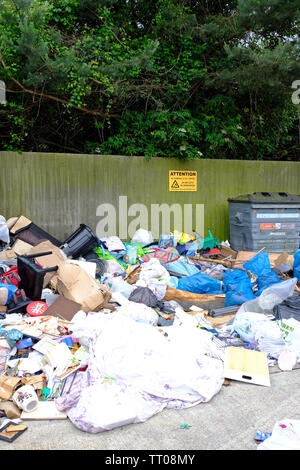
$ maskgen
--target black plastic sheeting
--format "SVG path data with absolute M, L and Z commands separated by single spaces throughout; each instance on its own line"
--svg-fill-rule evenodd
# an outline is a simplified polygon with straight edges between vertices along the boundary
M 300 293 L 289 297 L 280 304 L 276 305 L 273 309 L 273 313 L 276 319 L 276 320 L 293 318 L 299 321 L 300 321 Z

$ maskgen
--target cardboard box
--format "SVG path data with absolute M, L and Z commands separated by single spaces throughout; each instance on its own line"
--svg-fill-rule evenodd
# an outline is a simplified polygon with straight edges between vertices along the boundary
M 57 275 L 57 289 L 60 294 L 66 298 L 75 302 L 81 305 L 81 309 L 87 313 L 93 311 L 99 311 L 104 303 L 104 286 L 102 286 L 80 266 L 66 261 L 60 265 Z

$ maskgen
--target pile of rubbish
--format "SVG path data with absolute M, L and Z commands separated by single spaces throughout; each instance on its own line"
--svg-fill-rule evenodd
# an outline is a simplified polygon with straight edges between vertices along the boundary
M 144 422 L 165 408 L 185 408 L 207 402 L 220 391 L 226 381 L 237 380 L 270 387 L 269 367 L 276 365 L 283 371 L 292 370 L 300 361 L 300 250 L 295 253 L 235 252 L 227 241 L 221 242 L 209 232 L 209 237 L 203 238 L 197 233 L 188 234 L 175 230 L 154 241 L 151 232 L 139 228 L 130 241 L 123 241 L 116 236 L 98 238 L 89 227 L 83 224 L 64 241 L 58 240 L 24 216 L 7 219 L 0 215 L 0 417 L 2 421 L 0 437 L 6 440 L 13 439 L 25 430 L 24 420 L 69 419 L 77 428 L 90 433 L 96 433 L 132 423 Z

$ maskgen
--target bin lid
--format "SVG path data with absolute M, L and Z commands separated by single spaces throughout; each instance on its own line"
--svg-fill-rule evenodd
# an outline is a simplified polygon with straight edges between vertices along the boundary
M 228 202 L 238 202 L 242 203 L 243 202 L 247 203 L 251 202 L 260 203 L 272 203 L 287 204 L 300 203 L 300 195 L 292 194 L 285 192 L 254 192 L 250 194 L 246 194 L 235 196 L 237 197 L 228 198 Z

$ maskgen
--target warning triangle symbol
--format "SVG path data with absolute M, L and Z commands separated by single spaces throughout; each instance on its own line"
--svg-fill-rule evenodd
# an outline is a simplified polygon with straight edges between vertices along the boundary
M 179 186 L 176 180 L 175 179 L 171 187 L 171 188 L 178 189 L 179 187 Z

